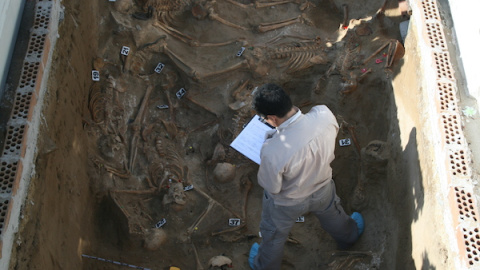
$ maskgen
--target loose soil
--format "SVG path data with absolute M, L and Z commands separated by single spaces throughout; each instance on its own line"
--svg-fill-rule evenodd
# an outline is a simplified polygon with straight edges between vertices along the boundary
M 390 203 L 388 195 L 407 187 L 387 184 L 402 177 L 392 175 L 389 165 L 399 151 L 389 137 L 396 124 L 395 113 L 392 109 L 392 79 L 401 63 L 399 59 L 387 68 L 390 45 L 381 50 L 365 63 L 369 56 L 391 40 L 401 40 L 398 23 L 404 19 L 395 1 L 388 1 L 384 12 L 377 13 L 384 1 L 317 1 L 280 4 L 255 8 L 253 1 L 205 1 L 119 0 L 115 2 L 86 0 L 63 0 L 64 16 L 59 28 L 59 38 L 55 49 L 44 110 L 44 118 L 35 166 L 36 172 L 31 184 L 14 250 L 11 269 L 129 269 L 114 263 L 81 256 L 87 255 L 152 269 L 169 269 L 172 265 L 184 269 L 208 269 L 211 257 L 222 255 L 231 259 L 235 269 L 249 269 L 247 259 L 250 246 L 262 239 L 258 236 L 262 191 L 256 180 L 257 165 L 228 146 L 254 114 L 251 108 L 251 93 L 255 87 L 270 82 L 278 83 L 290 94 L 295 104 L 305 113 L 314 105 L 325 104 L 334 112 L 341 127 L 337 139 L 350 139 L 351 145 L 336 148 L 336 158 L 332 165 L 338 194 L 347 213 L 358 211 L 363 213 L 366 223 L 365 233 L 349 251 L 338 251 L 333 239 L 323 231 L 316 217 L 307 213 L 304 222 L 296 224 L 286 245 L 282 269 L 392 269 L 391 265 L 402 265 L 402 269 L 411 269 L 410 244 L 408 231 L 403 234 L 401 220 L 411 209 Z M 99 71 L 101 81 L 91 81 L 92 70 Z M 230 218 L 240 218 L 240 226 L 229 226 Z M 348 4 L 348 20 L 344 21 L 344 4 Z M 286 25 L 271 28 L 272 23 L 285 21 Z M 128 56 L 120 54 L 124 45 L 129 48 Z M 222 172 L 215 170 L 220 163 L 228 168 Z M 180 88 L 187 90 L 184 96 L 178 97 Z M 154 227 L 163 219 L 167 222 L 159 228 Z M 155 71 L 161 62 L 164 69 Z M 184 191 L 191 184 L 193 189 Z

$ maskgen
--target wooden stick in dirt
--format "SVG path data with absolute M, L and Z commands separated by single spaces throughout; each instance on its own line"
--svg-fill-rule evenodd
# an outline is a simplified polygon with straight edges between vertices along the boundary
M 391 63 L 391 60 L 393 60 L 393 54 L 395 45 L 394 47 L 394 44 L 393 46 L 394 42 L 390 42 L 388 49 L 386 60 L 385 67 L 389 67 Z
M 387 42 L 378 49 L 363 62 L 363 64 L 365 64 L 369 61 L 384 49 L 390 44 L 390 41 Z
M 344 17 L 342 25 L 344 29 L 345 28 L 348 27 L 348 6 L 346 4 L 342 4 L 343 8 Z

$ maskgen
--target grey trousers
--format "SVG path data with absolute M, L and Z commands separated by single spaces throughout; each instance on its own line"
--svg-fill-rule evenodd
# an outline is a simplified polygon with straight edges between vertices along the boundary
M 358 229 L 355 221 L 345 213 L 340 203 L 340 199 L 336 194 L 335 185 L 332 179 L 331 182 L 321 189 L 310 196 L 302 202 L 293 206 L 283 206 L 275 205 L 273 199 L 264 192 L 260 230 L 262 237 L 262 241 L 259 247 L 258 253 L 254 260 L 255 270 L 279 270 L 280 268 L 283 255 L 283 249 L 289 233 L 297 218 L 309 212 L 313 213 L 319 220 L 323 229 L 331 235 L 337 242 L 340 249 L 349 248 L 358 238 Z

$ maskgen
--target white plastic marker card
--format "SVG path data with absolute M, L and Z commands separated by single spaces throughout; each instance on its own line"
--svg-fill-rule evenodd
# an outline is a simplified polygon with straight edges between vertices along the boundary
M 161 72 L 165 66 L 163 63 L 158 63 L 158 64 L 154 70 L 156 73 L 161 73 Z
M 123 46 L 121 50 L 121 54 L 125 56 L 128 56 L 130 49 L 129 47 L 125 46 Z
M 265 133 L 273 128 L 272 127 L 262 122 L 261 119 L 258 115 L 255 115 L 246 126 L 233 142 L 232 142 L 230 146 L 245 156 L 260 165 L 260 152 L 263 144 L 265 140 Z
M 100 81 L 100 75 L 99 71 L 95 70 L 92 70 L 92 80 L 95 81 Z

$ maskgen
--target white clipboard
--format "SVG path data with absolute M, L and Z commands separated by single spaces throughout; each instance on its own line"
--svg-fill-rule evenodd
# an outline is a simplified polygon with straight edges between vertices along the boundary
M 260 152 L 263 144 L 265 140 L 265 133 L 273 128 L 260 120 L 262 119 L 257 115 L 255 115 L 230 145 L 233 148 L 251 160 L 260 165 Z

